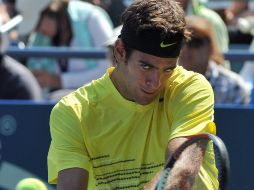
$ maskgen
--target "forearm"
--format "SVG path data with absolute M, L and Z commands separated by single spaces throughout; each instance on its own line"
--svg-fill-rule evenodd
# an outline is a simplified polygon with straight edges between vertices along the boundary
M 186 168 L 186 165 L 182 162 L 184 162 L 184 158 L 179 158 L 175 164 L 174 168 L 170 171 L 170 175 L 168 176 L 167 187 L 166 185 L 166 190 L 187 190 L 191 189 L 192 185 L 194 184 L 195 176 L 197 175 L 198 171 L 195 171 L 192 167 L 188 168 Z M 161 173 L 162 175 L 162 170 L 155 175 L 149 183 L 145 186 L 144 190 L 154 190 L 159 180 Z M 189 162 L 188 165 L 191 165 Z
M 195 181 L 196 176 L 197 176 L 204 157 L 205 151 L 207 146 L 208 140 L 204 139 L 200 139 L 200 140 L 189 146 L 181 153 L 179 157 L 175 157 L 176 161 L 173 167 L 170 171 L 170 173 L 167 179 L 166 190 L 191 190 L 192 187 Z M 167 151 L 167 157 L 171 156 L 169 155 L 174 155 L 174 153 L 181 145 L 183 143 L 188 139 L 184 138 L 178 138 L 180 139 L 173 140 L 169 143 Z M 159 180 L 162 171 L 159 171 L 153 178 L 144 188 L 144 190 L 154 190 Z
M 202 163 L 207 143 L 207 140 L 201 140 L 194 144 L 193 144 L 185 149 L 177 160 L 169 175 L 166 188 L 168 190 L 191 190 L 192 187 L 195 181 L 195 179 L 200 169 L 200 167 Z
M 196 176 L 198 172 L 193 168 L 195 167 L 188 168 L 190 167 L 186 168 L 186 166 L 188 163 L 189 166 L 190 162 L 189 164 L 188 162 L 185 166 L 181 165 L 184 163 L 179 163 L 182 161 L 177 162 L 175 167 L 172 170 L 168 178 L 166 189 L 169 190 L 191 190 L 192 185 L 193 186 L 195 179 Z

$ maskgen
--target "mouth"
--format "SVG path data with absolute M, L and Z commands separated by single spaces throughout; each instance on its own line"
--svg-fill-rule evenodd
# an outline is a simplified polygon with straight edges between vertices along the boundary
M 149 91 L 142 89 L 141 90 L 144 94 L 151 95 L 155 95 L 157 93 L 154 91 Z

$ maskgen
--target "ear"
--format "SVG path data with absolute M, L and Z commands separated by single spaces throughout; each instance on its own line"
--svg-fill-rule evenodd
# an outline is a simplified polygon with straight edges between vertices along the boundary
M 117 39 L 114 45 L 114 56 L 116 63 L 121 63 L 125 62 L 126 58 L 126 52 L 124 46 L 124 45 L 121 39 Z

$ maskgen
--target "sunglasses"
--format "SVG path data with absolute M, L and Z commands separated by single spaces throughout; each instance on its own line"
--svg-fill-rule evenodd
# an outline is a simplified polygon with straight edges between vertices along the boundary
M 187 45 L 189 48 L 198 48 L 203 46 L 204 45 L 208 44 L 210 42 L 209 38 L 205 37 L 202 38 L 198 37 L 191 37 L 191 39 L 183 44 Z

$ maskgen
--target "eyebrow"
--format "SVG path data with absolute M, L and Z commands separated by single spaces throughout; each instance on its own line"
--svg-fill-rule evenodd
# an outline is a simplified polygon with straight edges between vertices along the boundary
M 153 65 L 155 64 L 152 64 L 146 61 L 140 60 L 139 61 L 139 62 L 147 65 L 154 68 L 158 68 L 155 66 Z M 164 71 L 170 69 L 170 70 L 174 70 L 176 68 L 177 64 L 175 64 L 175 65 L 167 67 L 168 68 L 163 69 Z

